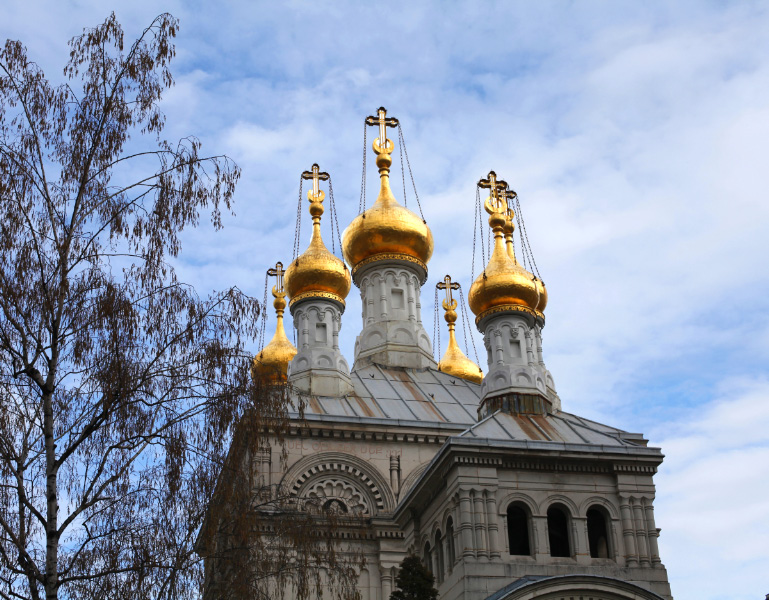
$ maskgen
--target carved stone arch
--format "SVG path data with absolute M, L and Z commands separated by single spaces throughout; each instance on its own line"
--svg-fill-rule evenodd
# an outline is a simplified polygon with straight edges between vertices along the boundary
M 444 510 L 442 515 L 439 521 L 441 530 L 444 532 L 448 529 L 448 519 L 454 516 L 453 513 L 453 499 L 449 499 L 449 506 Z
M 661 596 L 632 583 L 609 577 L 590 575 L 559 575 L 533 581 L 523 577 L 509 587 L 507 592 L 495 596 L 500 600 L 527 600 L 534 598 L 545 600 L 559 600 L 565 597 L 591 597 L 601 600 L 662 600 Z
M 405 497 L 405 496 L 408 491 L 425 470 L 428 465 L 430 461 L 427 461 L 417 466 L 414 470 L 412 470 L 409 474 L 403 481 L 401 485 L 399 496 L 401 498 Z
M 567 515 L 572 519 L 579 517 L 581 514 L 578 507 L 574 501 L 565 495 L 559 494 L 554 494 L 549 496 L 540 503 L 539 509 L 541 515 L 546 515 L 548 508 L 554 504 L 561 504 L 567 508 L 571 514 Z
M 344 479 L 360 488 L 368 498 L 374 514 L 393 511 L 395 504 L 394 496 L 388 484 L 379 472 L 368 463 L 353 455 L 342 452 L 321 452 L 301 459 L 290 468 L 284 476 L 282 482 L 291 494 L 297 494 L 310 483 L 316 480 L 338 477 Z
M 604 508 L 607 512 L 612 520 L 616 520 L 620 519 L 618 510 L 612 502 L 601 496 L 592 496 L 580 503 L 579 516 L 586 516 L 590 507 L 594 505 L 598 505 Z
M 499 516 L 503 516 L 507 514 L 508 507 L 514 503 L 519 503 L 526 506 L 531 516 L 541 516 L 539 513 L 539 508 L 534 500 L 529 496 L 521 492 L 513 492 L 504 497 L 501 502 L 498 503 L 498 512 Z

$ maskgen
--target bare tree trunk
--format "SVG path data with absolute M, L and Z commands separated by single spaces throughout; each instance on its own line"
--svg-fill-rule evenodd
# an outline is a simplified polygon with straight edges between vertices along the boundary
M 46 528 L 46 557 L 45 592 L 47 600 L 56 600 L 58 593 L 58 549 L 59 545 L 58 534 L 58 498 L 56 452 L 54 440 L 54 422 L 52 400 L 52 394 L 45 389 L 42 397 L 43 401 L 44 421 L 43 425 L 46 459 L 46 493 L 47 505 Z

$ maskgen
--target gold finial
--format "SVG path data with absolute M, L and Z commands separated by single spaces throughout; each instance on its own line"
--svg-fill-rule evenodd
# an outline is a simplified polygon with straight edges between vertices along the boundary
M 368 116 L 365 121 L 368 126 L 379 126 L 379 137 L 374 140 L 373 145 L 373 149 L 377 155 L 382 154 L 390 154 L 394 148 L 393 142 L 386 137 L 386 127 L 398 127 L 399 121 L 395 118 L 386 118 L 387 111 L 384 107 L 380 107 L 377 112 L 377 116 Z
M 284 274 L 282 262 L 277 262 L 275 267 L 267 269 L 267 275 L 270 276 L 276 277 L 276 285 L 273 289 L 273 293 L 276 297 L 279 295 L 285 295 L 283 287 L 283 278 Z
M 507 209 L 507 205 L 505 193 L 508 188 L 508 184 L 503 180 L 497 179 L 497 175 L 494 171 L 490 171 L 487 178 L 479 180 L 478 185 L 479 188 L 490 190 L 490 195 L 484 203 L 486 210 L 491 216 L 489 222 L 493 228 L 492 219 L 499 220 L 500 215 L 504 221 L 504 215 Z
M 322 239 L 320 223 L 324 212 L 323 203 L 326 194 L 320 189 L 320 181 L 330 181 L 330 174 L 321 170 L 316 162 L 312 167 L 301 174 L 302 180 L 312 180 L 312 188 L 307 195 L 310 202 L 309 211 L 312 217 L 313 225 L 312 235 L 308 249 L 290 264 L 286 272 L 286 289 L 291 303 L 292 311 L 297 302 L 309 298 L 324 298 L 334 300 L 344 307 L 344 300 L 348 293 L 351 285 L 350 274 L 344 262 L 328 251 Z
M 319 182 L 329 180 L 330 176 L 327 172 L 321 172 L 317 163 L 314 163 L 311 168 L 311 171 L 304 171 L 301 176 L 305 180 L 313 180 L 313 189 L 308 192 L 308 198 L 310 202 L 310 213 L 313 219 L 313 224 L 319 226 L 320 218 L 324 211 L 322 204 L 325 198 L 325 193 L 319 189 Z
M 287 378 L 287 367 L 292 358 L 297 354 L 297 350 L 287 337 L 284 328 L 283 317 L 286 306 L 283 278 L 285 273 L 281 262 L 277 262 L 275 267 L 267 270 L 268 275 L 276 278 L 276 285 L 272 287 L 273 303 L 277 318 L 276 329 L 272 339 L 261 351 L 254 361 L 254 370 L 268 383 L 272 384 L 285 382 Z
M 461 286 L 456 282 L 452 282 L 450 276 L 446 275 L 443 281 L 439 282 L 436 287 L 446 291 L 446 297 L 442 303 L 445 313 L 444 317 L 448 325 L 449 333 L 449 342 L 445 353 L 438 365 L 439 370 L 448 374 L 477 383 L 481 383 L 483 376 L 482 371 L 478 365 L 464 355 L 456 342 L 455 325 L 457 318 L 457 302 L 452 296 L 452 290 L 458 290 Z
M 512 247 L 513 213 L 508 201 L 516 196 L 505 181 L 499 179 L 492 170 L 487 177 L 478 181 L 478 188 L 490 189 L 490 196 L 485 202 L 485 209 L 490 215 L 488 221 L 494 235 L 494 244 L 490 259 L 483 271 L 472 285 L 468 295 L 469 308 L 476 314 L 476 325 L 485 316 L 494 312 L 510 311 L 526 313 L 535 318 L 539 300 L 539 292 L 533 275 L 522 267 L 515 258 Z M 509 233 L 509 237 L 504 234 Z
M 517 264 L 517 259 L 516 259 L 513 239 L 513 235 L 515 227 L 514 221 L 515 215 L 511 201 L 517 197 L 517 193 L 511 189 L 505 189 L 500 193 L 505 203 L 506 208 L 505 215 L 505 223 L 503 230 L 508 254 L 513 261 Z

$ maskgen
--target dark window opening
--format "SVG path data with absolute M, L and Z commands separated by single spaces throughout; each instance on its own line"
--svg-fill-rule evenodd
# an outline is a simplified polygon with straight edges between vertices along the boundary
M 327 500 L 323 505 L 323 508 L 328 512 L 336 514 L 344 514 L 348 513 L 348 506 L 342 501 L 336 498 Z
M 510 505 L 507 510 L 507 523 L 510 555 L 531 555 L 529 535 L 528 517 L 526 512 L 522 507 L 515 505 Z
M 547 514 L 548 536 L 550 547 L 550 555 L 554 557 L 571 557 L 571 552 L 568 531 L 568 519 L 566 513 L 559 507 L 552 506 L 548 509 Z
M 427 569 L 432 573 L 433 569 L 431 551 L 431 547 L 429 542 L 426 542 L 424 549 L 424 564 Z
M 448 567 L 450 573 L 452 569 L 456 560 L 455 552 L 454 539 L 454 535 L 453 520 L 450 516 L 447 522 L 447 531 L 446 535 L 447 541 Z
M 444 571 L 443 556 L 443 542 L 440 530 L 438 530 L 435 535 L 435 565 L 436 573 L 435 573 L 438 584 L 442 583 Z
M 591 557 L 596 558 L 609 558 L 609 553 L 607 527 L 606 518 L 602 511 L 596 508 L 592 508 L 587 511 L 587 521 L 589 548 Z

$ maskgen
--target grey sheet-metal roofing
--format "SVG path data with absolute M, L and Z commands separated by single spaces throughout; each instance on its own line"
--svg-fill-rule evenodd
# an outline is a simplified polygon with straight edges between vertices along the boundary
M 472 425 L 476 422 L 480 386 L 433 369 L 420 370 L 389 368 L 373 365 L 350 374 L 355 392 L 343 398 L 315 397 L 308 399 L 305 411 L 307 415 L 351 416 L 430 423 L 447 423 Z
M 564 412 L 546 416 L 536 415 L 514 415 L 498 412 L 478 422 L 477 413 L 480 397 L 480 386 L 433 369 L 419 370 L 394 368 L 372 365 L 351 373 L 354 393 L 342 398 L 312 397 L 307 400 L 305 415 L 311 421 L 337 420 L 371 422 L 382 421 L 430 425 L 447 424 L 466 427 L 460 436 L 469 439 L 524 440 L 610 446 L 644 446 L 646 441 L 639 434 L 632 434 Z

